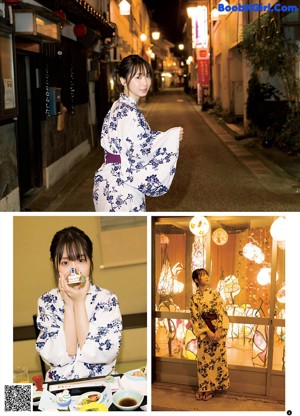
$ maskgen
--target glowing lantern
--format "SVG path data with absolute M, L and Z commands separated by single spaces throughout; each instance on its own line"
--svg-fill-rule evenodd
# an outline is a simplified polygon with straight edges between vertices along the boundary
M 252 261 L 255 261 L 255 263 L 259 264 L 263 263 L 265 257 L 264 254 L 260 248 L 251 242 L 248 242 L 243 248 L 243 256 Z
M 259 272 L 257 276 L 257 282 L 261 285 L 263 286 L 269 284 L 271 281 L 271 269 L 269 268 L 263 267 Z
M 287 226 L 286 219 L 283 217 L 279 217 L 273 222 L 271 226 L 270 231 L 272 238 L 276 240 L 277 241 L 285 241 L 286 237 L 286 232 L 287 232 L 286 228 Z
M 215 244 L 219 245 L 223 245 L 227 243 L 228 239 L 228 235 L 226 231 L 223 228 L 219 227 L 213 232 L 212 236 L 212 240 L 213 240 Z
M 120 15 L 130 15 L 130 11 L 131 7 L 130 3 L 126 0 L 122 0 L 119 4 L 119 7 Z
M 199 236 L 203 236 L 208 232 L 209 228 L 209 223 L 206 217 L 202 216 L 194 216 L 191 220 L 189 226 L 191 232 L 195 235 L 201 237 Z
M 259 272 L 257 276 L 257 282 L 261 285 L 263 286 L 270 283 L 271 281 L 271 268 L 269 267 L 263 267 Z M 278 273 L 276 273 L 276 281 L 278 281 Z

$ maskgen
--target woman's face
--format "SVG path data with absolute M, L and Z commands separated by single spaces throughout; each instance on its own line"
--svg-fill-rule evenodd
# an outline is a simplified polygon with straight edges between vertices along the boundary
M 78 254 L 77 258 L 75 260 L 69 258 L 67 252 L 66 248 L 64 248 L 63 253 L 62 259 L 60 261 L 58 265 L 58 272 L 63 274 L 65 276 L 63 277 L 68 277 L 71 273 L 71 268 L 75 268 L 77 272 L 86 277 L 89 277 L 90 275 L 91 262 L 87 256 L 85 256 L 83 252 Z
M 142 71 L 144 72 L 137 72 L 134 76 L 127 85 L 125 78 L 121 78 L 122 85 L 124 86 L 124 92 L 132 98 L 137 102 L 141 98 L 146 96 L 148 92 L 151 85 L 151 75 L 147 75 L 146 71 Z
M 204 286 L 208 285 L 209 283 L 209 275 L 207 273 L 203 272 L 202 271 L 200 275 L 199 273 L 198 282 L 199 280 L 199 285 Z

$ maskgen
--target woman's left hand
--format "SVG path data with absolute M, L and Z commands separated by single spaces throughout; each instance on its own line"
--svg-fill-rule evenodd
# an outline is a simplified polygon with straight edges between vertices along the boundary
M 84 285 L 80 285 L 80 287 L 74 288 L 67 284 L 67 282 L 64 278 L 61 283 L 61 287 L 64 292 L 72 301 L 76 303 L 76 302 L 85 300 L 87 294 L 90 286 L 90 280 L 88 276 Z

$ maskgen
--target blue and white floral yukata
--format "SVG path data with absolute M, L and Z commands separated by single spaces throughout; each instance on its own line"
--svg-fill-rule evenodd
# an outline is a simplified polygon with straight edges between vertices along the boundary
M 145 211 L 145 196 L 158 197 L 168 192 L 175 174 L 177 161 L 179 154 L 180 127 L 172 128 L 165 132 L 152 131 L 138 107 L 134 99 L 121 92 L 120 98 L 113 105 L 104 120 L 101 136 L 101 145 L 104 149 L 105 161 L 96 173 L 94 179 L 93 198 L 96 212 L 136 212 Z
M 89 323 L 89 331 L 84 345 L 82 350 L 78 344 L 76 356 L 69 356 L 66 350 L 66 342 L 64 328 L 64 302 L 60 293 L 59 289 L 56 288 L 41 296 L 38 301 L 38 312 L 37 323 L 40 333 L 36 343 L 36 349 L 43 359 L 50 367 L 46 376 L 46 381 L 56 381 L 81 378 L 93 377 L 107 375 L 114 372 L 116 360 L 120 348 L 122 333 L 122 320 L 118 300 L 115 294 L 107 290 L 91 284 L 87 294 L 85 302 Z

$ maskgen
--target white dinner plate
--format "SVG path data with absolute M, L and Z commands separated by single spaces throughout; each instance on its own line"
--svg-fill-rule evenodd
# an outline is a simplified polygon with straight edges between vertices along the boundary
M 147 395 L 147 380 L 145 376 L 133 376 L 132 374 L 141 370 L 137 369 L 134 369 L 136 370 L 131 370 L 125 373 L 124 374 L 120 381 L 120 386 L 124 389 L 134 390 L 139 392 L 144 395 Z

